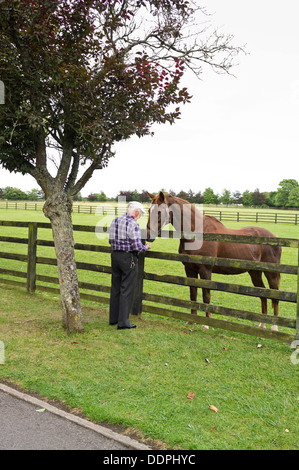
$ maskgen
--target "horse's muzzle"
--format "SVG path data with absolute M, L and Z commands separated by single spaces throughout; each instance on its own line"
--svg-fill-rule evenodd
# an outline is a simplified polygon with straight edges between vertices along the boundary
M 146 241 L 150 242 L 154 242 L 157 235 L 157 232 L 156 231 L 152 229 L 147 225 L 147 236 Z

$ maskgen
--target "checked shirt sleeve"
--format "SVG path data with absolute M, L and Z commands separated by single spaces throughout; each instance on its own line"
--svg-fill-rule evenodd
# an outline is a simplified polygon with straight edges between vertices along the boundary
M 142 241 L 141 240 L 141 231 L 139 225 L 134 221 L 136 220 L 133 220 L 129 223 L 128 228 L 128 234 L 130 241 L 131 247 L 131 251 L 136 251 L 140 252 L 147 251 L 147 246 L 143 245 Z

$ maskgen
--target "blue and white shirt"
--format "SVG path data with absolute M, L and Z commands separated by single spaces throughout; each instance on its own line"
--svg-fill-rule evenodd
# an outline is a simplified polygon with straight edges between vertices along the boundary
M 148 247 L 142 243 L 141 238 L 141 232 L 140 228 L 138 224 L 132 216 L 127 213 L 123 215 L 114 219 L 111 224 L 109 232 L 109 242 L 111 246 L 112 250 L 129 251 L 136 251 L 140 252 L 147 251 Z

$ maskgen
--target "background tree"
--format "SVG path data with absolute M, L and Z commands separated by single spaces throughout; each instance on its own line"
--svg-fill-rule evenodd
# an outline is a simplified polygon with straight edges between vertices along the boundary
M 224 204 L 228 205 L 233 203 L 234 199 L 231 194 L 230 190 L 226 189 L 224 189 L 221 196 L 220 197 L 220 201 L 223 205 Z
M 253 193 L 248 190 L 243 191 L 242 200 L 244 206 L 251 206 L 253 205 L 252 194 Z
M 276 195 L 277 193 L 276 191 L 272 191 L 268 193 L 265 193 L 266 197 L 266 201 L 267 205 L 271 207 L 275 206 Z
M 125 191 L 123 190 L 118 193 L 117 198 L 125 198 L 126 201 L 132 201 L 133 199 L 133 191 L 127 190 L 129 191 Z
M 258 188 L 252 193 L 251 198 L 252 196 L 252 202 L 254 206 L 261 206 L 266 204 L 266 198 L 265 194 L 260 192 Z
M 204 204 L 215 204 L 216 202 L 216 196 L 212 188 L 208 187 L 209 188 L 206 188 L 203 194 L 204 200 Z
M 190 202 L 191 202 L 189 198 L 189 193 L 185 192 L 187 191 L 182 190 L 181 191 L 177 193 L 177 197 L 182 199 L 187 200 Z
M 68 332 L 84 331 L 74 252 L 71 214 L 73 197 L 81 190 L 97 169 L 104 168 L 112 156 L 114 143 L 136 135 L 140 137 L 151 133 L 153 123 L 174 123 L 180 116 L 180 106 L 191 99 L 187 89 L 180 83 L 187 67 L 200 76 L 203 65 L 209 64 L 216 72 L 229 72 L 240 49 L 232 45 L 232 36 L 208 32 L 206 28 L 197 24 L 197 19 L 205 12 L 190 0 L 5 0 L 0 3 L 0 78 L 5 84 L 5 105 L 1 106 L 0 123 L 0 163 L 11 172 L 27 173 L 35 178 L 45 194 L 44 212 L 51 222 L 57 258 L 64 326 Z M 49 164 L 49 149 L 59 154 L 54 171 Z
M 27 199 L 32 201 L 43 200 L 44 198 L 44 194 L 42 190 L 34 189 L 30 190 L 32 191 L 27 192 Z
M 146 190 L 142 190 L 139 194 L 139 199 L 141 203 L 145 203 L 150 201 L 150 199 L 148 195 L 148 192 Z
M 12 187 L 8 186 L 3 189 L 2 197 L 3 199 L 12 200 L 26 200 L 27 198 L 27 194 L 23 191 L 17 188 Z
M 198 204 L 202 204 L 204 201 L 204 197 L 202 193 L 200 192 L 202 191 L 198 191 L 195 195 L 194 198 L 194 202 Z
M 290 191 L 288 199 L 288 206 L 293 207 L 299 207 L 299 185 L 296 187 L 295 187 Z
M 242 196 L 241 192 L 237 190 L 233 194 L 233 203 L 236 204 L 242 204 Z
M 293 189 L 298 187 L 299 183 L 294 179 L 283 179 L 279 184 L 279 188 L 278 188 L 275 201 L 277 206 L 283 206 L 287 207 L 289 205 L 288 202 L 289 196 L 291 192 Z

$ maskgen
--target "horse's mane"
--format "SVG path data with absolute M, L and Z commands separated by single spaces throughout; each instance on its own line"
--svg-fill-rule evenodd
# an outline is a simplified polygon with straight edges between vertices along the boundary
M 171 199 L 174 199 L 181 202 L 185 204 L 190 204 L 190 205 L 192 204 L 188 201 L 183 199 L 176 196 L 172 196 L 171 194 L 166 194 L 164 195 Z
M 205 223 L 209 226 L 204 227 L 206 228 L 204 229 L 210 229 L 210 230 L 220 226 L 225 227 L 224 224 L 215 217 L 210 215 L 203 215 Z M 171 194 L 165 194 L 168 198 L 170 202 L 174 201 L 179 203 L 186 204 L 193 206 L 196 211 L 199 209 L 193 204 L 188 201 L 183 199 L 176 196 L 172 196 Z

